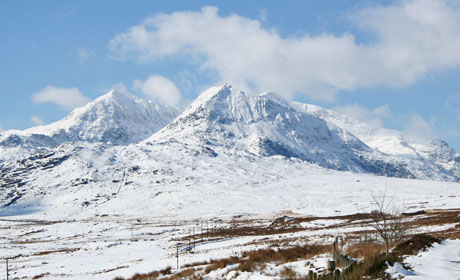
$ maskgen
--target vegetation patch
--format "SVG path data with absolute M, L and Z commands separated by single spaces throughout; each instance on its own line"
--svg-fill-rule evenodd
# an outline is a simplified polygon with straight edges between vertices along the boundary
M 388 264 L 392 265 L 396 262 L 403 263 L 403 256 L 414 255 L 420 251 L 426 250 L 431 247 L 435 243 L 441 243 L 443 239 L 423 234 L 417 235 L 395 246 L 391 252 L 387 254 L 378 251 L 373 255 L 365 257 L 361 262 L 354 267 L 348 272 L 344 273 L 343 279 L 363 279 L 363 276 L 369 276 L 373 279 L 380 278 L 385 280 L 385 271 L 388 267 Z M 368 250 L 368 254 L 371 254 L 372 250 Z M 409 270 L 409 267 L 405 268 Z

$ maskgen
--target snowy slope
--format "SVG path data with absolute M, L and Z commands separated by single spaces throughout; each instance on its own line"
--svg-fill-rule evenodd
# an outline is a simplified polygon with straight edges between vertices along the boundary
M 125 145 L 143 140 L 151 135 L 172 121 L 179 114 L 177 109 L 148 100 L 144 100 L 133 96 L 114 91 L 111 91 L 82 107 L 76 109 L 63 119 L 49 125 L 34 127 L 23 131 L 11 130 L 0 133 L 0 161 L 24 157 L 31 153 L 49 147 L 54 147 L 65 142 L 85 141 L 110 143 L 116 145 Z
M 299 110 L 316 116 L 326 121 L 334 124 L 350 132 L 370 147 L 388 155 L 401 161 L 408 161 L 419 162 L 426 166 L 426 169 L 436 170 L 438 172 L 451 174 L 460 179 L 460 154 L 453 149 L 449 147 L 447 143 L 442 140 L 405 134 L 399 131 L 382 128 L 376 128 L 334 111 L 325 109 L 315 105 L 292 102 L 293 106 Z

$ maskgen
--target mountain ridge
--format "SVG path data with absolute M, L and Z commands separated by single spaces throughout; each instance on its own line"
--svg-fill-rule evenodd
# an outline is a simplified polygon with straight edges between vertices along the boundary
M 288 158 L 295 158 L 326 168 L 343 171 L 409 178 L 430 179 L 453 181 L 460 181 L 460 155 L 441 140 L 431 139 L 423 139 L 415 140 L 396 131 L 371 127 L 347 116 L 315 105 L 299 103 L 287 100 L 275 93 L 268 92 L 257 95 L 251 95 L 234 88 L 229 83 L 221 86 L 212 87 L 200 94 L 180 115 L 176 109 L 114 91 L 109 92 L 83 107 L 76 109 L 65 118 L 47 126 L 32 128 L 22 132 L 13 131 L 0 133 L 0 148 L 4 161 L 8 162 L 6 150 L 15 154 L 11 159 L 19 159 L 43 149 L 52 149 L 62 143 L 84 141 L 124 147 L 131 144 L 167 145 L 171 143 L 179 143 L 190 155 L 205 154 L 215 157 L 222 153 L 232 157 L 263 157 L 282 156 Z M 33 148 L 37 142 L 40 148 Z
M 173 120 L 179 113 L 178 109 L 149 100 L 145 100 L 131 95 L 112 90 L 84 106 L 75 109 L 64 118 L 48 125 L 29 128 L 23 131 L 11 130 L 0 133 L 0 145 L 3 149 L 0 161 L 6 159 L 8 152 L 8 148 L 13 148 L 10 152 L 12 159 L 17 152 L 22 156 L 32 152 L 55 147 L 65 142 L 76 142 L 80 141 L 109 143 L 115 145 L 125 145 L 138 142 L 148 137 Z M 19 147 L 29 152 L 21 154 Z

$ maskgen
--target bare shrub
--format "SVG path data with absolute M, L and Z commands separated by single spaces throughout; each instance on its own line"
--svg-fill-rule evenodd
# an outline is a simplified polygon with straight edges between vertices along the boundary
M 371 211 L 370 215 L 371 221 L 370 226 L 374 228 L 385 243 L 386 253 L 387 255 L 389 252 L 391 242 L 398 241 L 404 237 L 405 233 L 405 227 L 403 221 L 403 207 L 399 207 L 395 204 L 394 199 L 387 196 L 387 189 L 385 186 L 385 190 L 383 194 L 379 196 L 371 193 L 372 198 L 373 202 L 375 208 Z

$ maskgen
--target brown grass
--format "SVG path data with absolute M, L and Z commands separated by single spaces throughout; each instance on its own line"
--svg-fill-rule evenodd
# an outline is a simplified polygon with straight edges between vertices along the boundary
M 350 256 L 354 258 L 366 258 L 366 259 L 371 257 L 378 253 L 386 251 L 385 250 L 385 245 L 383 244 L 371 243 L 365 242 L 367 243 L 360 243 L 352 245 L 348 247 L 346 253 Z
M 212 271 L 215 270 L 224 268 L 229 265 L 241 263 L 242 260 L 240 258 L 232 256 L 233 257 L 230 257 L 225 259 L 215 260 L 211 260 L 209 263 L 211 264 L 205 268 L 205 274 L 207 274 Z
M 409 239 L 399 244 L 394 248 L 393 252 L 400 256 L 403 255 L 414 255 L 418 253 L 420 251 L 424 251 L 433 246 L 432 245 L 432 244 L 437 243 L 441 243 L 442 239 L 440 238 L 427 235 L 423 234 L 419 234 L 421 235 L 416 235 Z
M 42 273 L 42 274 L 34 276 L 32 279 L 39 279 L 44 277 L 48 275 L 50 275 L 50 273 Z
M 187 241 L 190 239 L 198 242 L 201 240 L 218 240 L 222 238 L 238 237 L 245 236 L 260 236 L 280 234 L 293 233 L 306 230 L 296 225 L 292 225 L 284 227 L 262 226 L 246 226 L 239 227 L 223 228 L 209 229 L 209 233 L 191 235 L 187 235 L 177 240 L 180 241 Z M 192 240 L 190 244 L 194 243 Z
M 33 256 L 41 256 L 50 254 L 59 253 L 69 253 L 74 252 L 80 250 L 79 248 L 65 248 L 63 249 L 54 250 L 48 251 L 44 251 L 33 254 Z
M 171 280 L 182 279 L 196 279 L 195 275 L 194 275 L 196 271 L 194 270 L 196 269 L 185 269 L 187 270 L 182 270 L 182 271 L 175 274 L 167 278 L 167 279 Z
M 207 274 L 212 271 L 219 269 L 225 268 L 227 265 L 227 261 L 225 260 L 221 260 L 214 262 L 207 266 L 205 270 L 205 274 Z
M 197 270 L 191 267 L 207 265 L 204 271 L 205 275 L 212 271 L 224 268 L 229 265 L 234 264 L 238 264 L 238 270 L 251 272 L 257 269 L 263 269 L 267 263 L 273 262 L 280 263 L 285 263 L 295 261 L 299 259 L 308 259 L 319 254 L 331 251 L 331 245 L 308 245 L 304 246 L 296 246 L 288 248 L 278 249 L 268 248 L 244 252 L 241 257 L 232 257 L 216 260 L 212 260 L 208 262 L 200 262 L 183 266 L 189 269 L 171 275 L 166 278 L 160 278 L 161 275 L 166 275 L 171 273 L 171 268 L 158 272 L 154 272 L 147 274 L 137 274 L 129 280 L 159 279 L 200 279 L 201 275 L 196 275 Z M 286 276 L 290 272 L 285 272 Z M 292 277 L 287 278 L 291 279 Z
M 297 274 L 291 269 L 287 267 L 284 267 L 282 271 L 280 272 L 280 276 L 284 279 L 295 279 L 297 276 Z
M 130 280 L 153 280 L 158 278 L 159 276 L 159 272 L 157 271 L 155 271 L 150 273 L 144 274 L 137 274 L 130 278 Z M 124 278 L 116 278 L 113 280 L 124 280 Z
M 253 271 L 257 266 L 268 263 L 272 262 L 281 263 L 285 263 L 295 261 L 299 259 L 308 259 L 314 256 L 322 253 L 331 251 L 331 246 L 327 245 L 313 245 L 309 246 L 297 246 L 289 248 L 275 250 L 273 249 L 261 249 L 247 252 L 243 253 L 242 260 L 239 266 L 239 270 L 244 271 Z

